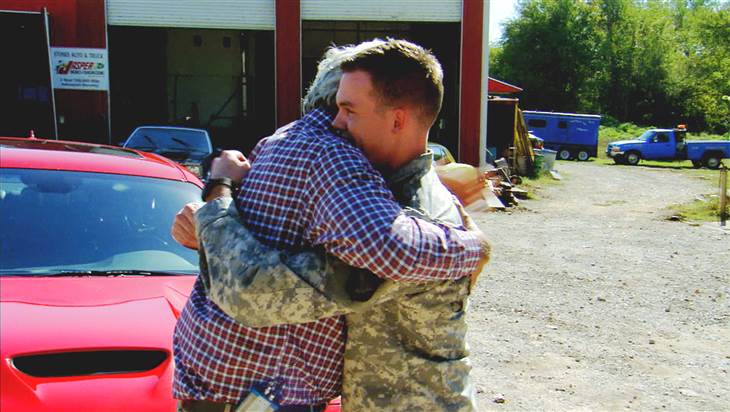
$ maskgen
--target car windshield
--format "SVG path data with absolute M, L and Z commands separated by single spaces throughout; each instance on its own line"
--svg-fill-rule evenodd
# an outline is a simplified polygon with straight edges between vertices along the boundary
M 198 272 L 197 253 L 180 245 L 171 238 L 170 229 L 175 214 L 185 204 L 199 199 L 201 189 L 190 183 L 153 178 L 81 172 L 17 169 L 0 169 L 0 275 L 39 275 L 63 272 L 132 271 L 169 272 L 180 274 L 194 274 Z
M 168 128 L 152 128 L 144 127 L 136 130 L 130 137 L 125 146 L 147 151 L 160 152 L 166 151 L 173 152 L 203 154 L 207 154 L 211 152 L 210 144 L 204 131 L 199 130 Z
M 639 140 L 646 141 L 650 141 L 654 135 L 655 133 L 654 131 L 650 130 L 649 130 L 645 132 L 637 139 Z

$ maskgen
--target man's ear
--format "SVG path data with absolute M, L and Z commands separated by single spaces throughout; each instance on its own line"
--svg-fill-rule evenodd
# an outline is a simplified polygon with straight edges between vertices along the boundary
M 394 108 L 393 111 L 393 118 L 392 127 L 393 127 L 392 131 L 395 135 L 403 132 L 407 125 L 409 120 L 409 115 L 408 111 L 404 108 Z

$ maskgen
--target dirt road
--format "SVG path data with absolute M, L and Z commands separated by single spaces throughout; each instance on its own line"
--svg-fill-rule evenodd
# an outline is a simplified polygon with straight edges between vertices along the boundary
M 565 178 L 561 184 L 542 189 L 539 200 L 522 202 L 524 209 L 509 213 L 485 213 L 474 216 L 493 241 L 493 259 L 480 280 L 471 304 L 469 341 L 481 410 L 614 410 L 627 408 L 641 410 L 729 410 L 730 402 L 730 231 L 721 230 L 718 224 L 694 225 L 666 220 L 668 204 L 690 201 L 700 194 L 717 193 L 717 182 L 697 179 L 691 172 L 641 167 L 603 166 L 590 163 L 559 162 L 556 167 Z M 494 402 L 501 393 L 504 403 Z

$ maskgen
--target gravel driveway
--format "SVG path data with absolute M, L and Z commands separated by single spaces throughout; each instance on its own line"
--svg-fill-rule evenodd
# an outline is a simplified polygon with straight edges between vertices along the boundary
M 539 200 L 526 201 L 514 212 L 481 213 L 473 216 L 493 241 L 493 258 L 480 280 L 471 304 L 469 341 L 481 410 L 607 410 L 624 409 L 653 410 L 730 410 L 730 230 L 721 230 L 718 223 L 695 225 L 667 220 L 669 204 L 691 201 L 698 195 L 718 192 L 716 181 L 700 180 L 690 171 L 571 162 L 558 162 L 556 167 L 565 178 L 560 184 L 542 189 Z

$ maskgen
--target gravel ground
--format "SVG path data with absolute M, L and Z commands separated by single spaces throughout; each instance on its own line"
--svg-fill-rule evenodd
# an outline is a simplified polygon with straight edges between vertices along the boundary
M 717 182 L 698 179 L 691 171 L 558 161 L 557 168 L 564 178 L 562 183 L 541 189 L 538 200 L 524 201 L 519 209 L 512 212 L 478 213 L 474 218 L 493 241 L 492 260 L 480 280 L 471 304 L 469 336 L 480 410 L 730 410 L 730 230 L 722 230 L 718 223 L 697 225 L 667 220 L 669 204 L 691 201 L 696 195 L 718 193 Z

